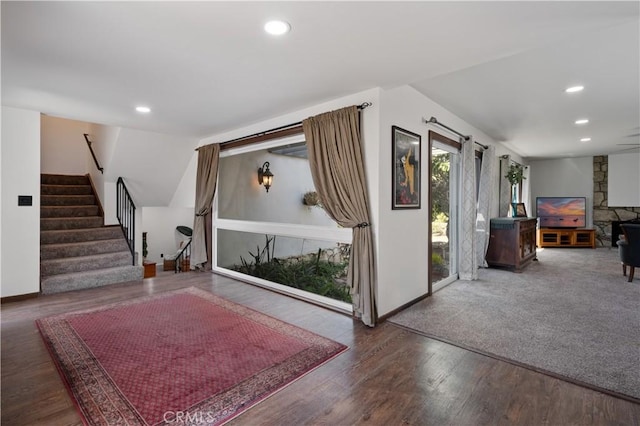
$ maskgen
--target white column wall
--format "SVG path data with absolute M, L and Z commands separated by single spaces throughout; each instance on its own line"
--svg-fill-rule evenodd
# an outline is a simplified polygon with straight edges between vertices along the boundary
M 377 205 L 379 218 L 378 235 L 378 297 L 378 314 L 382 316 L 415 299 L 426 294 L 428 290 L 428 248 L 430 235 L 428 235 L 429 207 L 428 190 L 429 180 L 427 163 L 428 155 L 428 133 L 431 129 L 455 140 L 459 137 L 439 127 L 423 123 L 423 118 L 434 116 L 441 122 L 464 134 L 470 134 L 479 142 L 485 144 L 495 144 L 492 139 L 409 86 L 403 86 L 382 92 L 381 99 L 379 160 L 380 158 L 378 194 L 380 199 Z M 392 210 L 392 155 L 391 128 L 394 125 L 421 135 L 421 208 L 413 210 Z
M 2 155 L 1 160 L 1 195 L 2 199 L 1 236 L 1 270 L 0 297 L 6 297 L 39 292 L 40 282 L 40 255 L 39 251 L 40 241 L 40 127 L 41 116 L 39 112 L 2 106 L 1 119 Z M 33 206 L 18 206 L 18 195 L 31 195 L 33 202 Z
M 640 152 L 629 152 L 622 154 L 612 154 L 608 156 L 608 207 L 640 207 Z

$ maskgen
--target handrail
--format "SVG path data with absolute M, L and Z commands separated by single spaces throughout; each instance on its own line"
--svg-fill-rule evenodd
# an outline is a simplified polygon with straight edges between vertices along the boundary
M 92 147 L 92 143 L 89 139 L 88 137 L 89 135 L 85 133 L 84 132 L 84 136 L 91 153 L 97 169 L 103 174 L 104 173 L 104 169 L 100 166 L 96 156 Z
M 135 252 L 135 205 L 127 189 L 123 179 L 120 176 L 117 181 L 116 193 L 116 214 L 130 250 L 132 254 L 133 264 L 136 265 Z
M 190 269 L 190 265 L 191 243 L 191 238 L 188 241 L 179 253 L 175 258 L 175 273 L 184 272 L 185 268 L 188 272 Z

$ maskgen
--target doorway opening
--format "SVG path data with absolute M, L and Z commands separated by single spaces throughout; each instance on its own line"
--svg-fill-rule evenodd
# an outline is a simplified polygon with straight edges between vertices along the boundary
M 429 218 L 430 240 L 428 253 L 429 257 L 429 272 L 428 293 L 431 294 L 458 279 L 458 272 L 459 234 L 458 230 L 459 216 L 459 208 L 460 156 L 461 144 L 435 132 L 429 131 Z

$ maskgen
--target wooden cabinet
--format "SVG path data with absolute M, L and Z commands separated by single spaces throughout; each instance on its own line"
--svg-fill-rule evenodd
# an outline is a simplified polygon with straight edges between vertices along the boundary
M 538 247 L 582 247 L 595 248 L 595 229 L 564 229 L 542 228 L 538 230 L 537 242 Z
M 490 220 L 490 238 L 488 250 L 486 256 L 487 263 L 491 266 L 505 267 L 512 269 L 516 272 L 521 272 L 523 268 L 536 258 L 536 234 L 537 218 L 495 218 Z

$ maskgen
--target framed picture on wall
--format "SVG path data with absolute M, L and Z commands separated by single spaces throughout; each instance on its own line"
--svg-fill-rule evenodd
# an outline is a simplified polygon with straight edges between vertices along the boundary
M 420 162 L 421 154 L 421 136 L 392 125 L 392 209 L 420 209 L 421 205 L 421 184 L 420 180 L 421 172 L 421 166 Z

